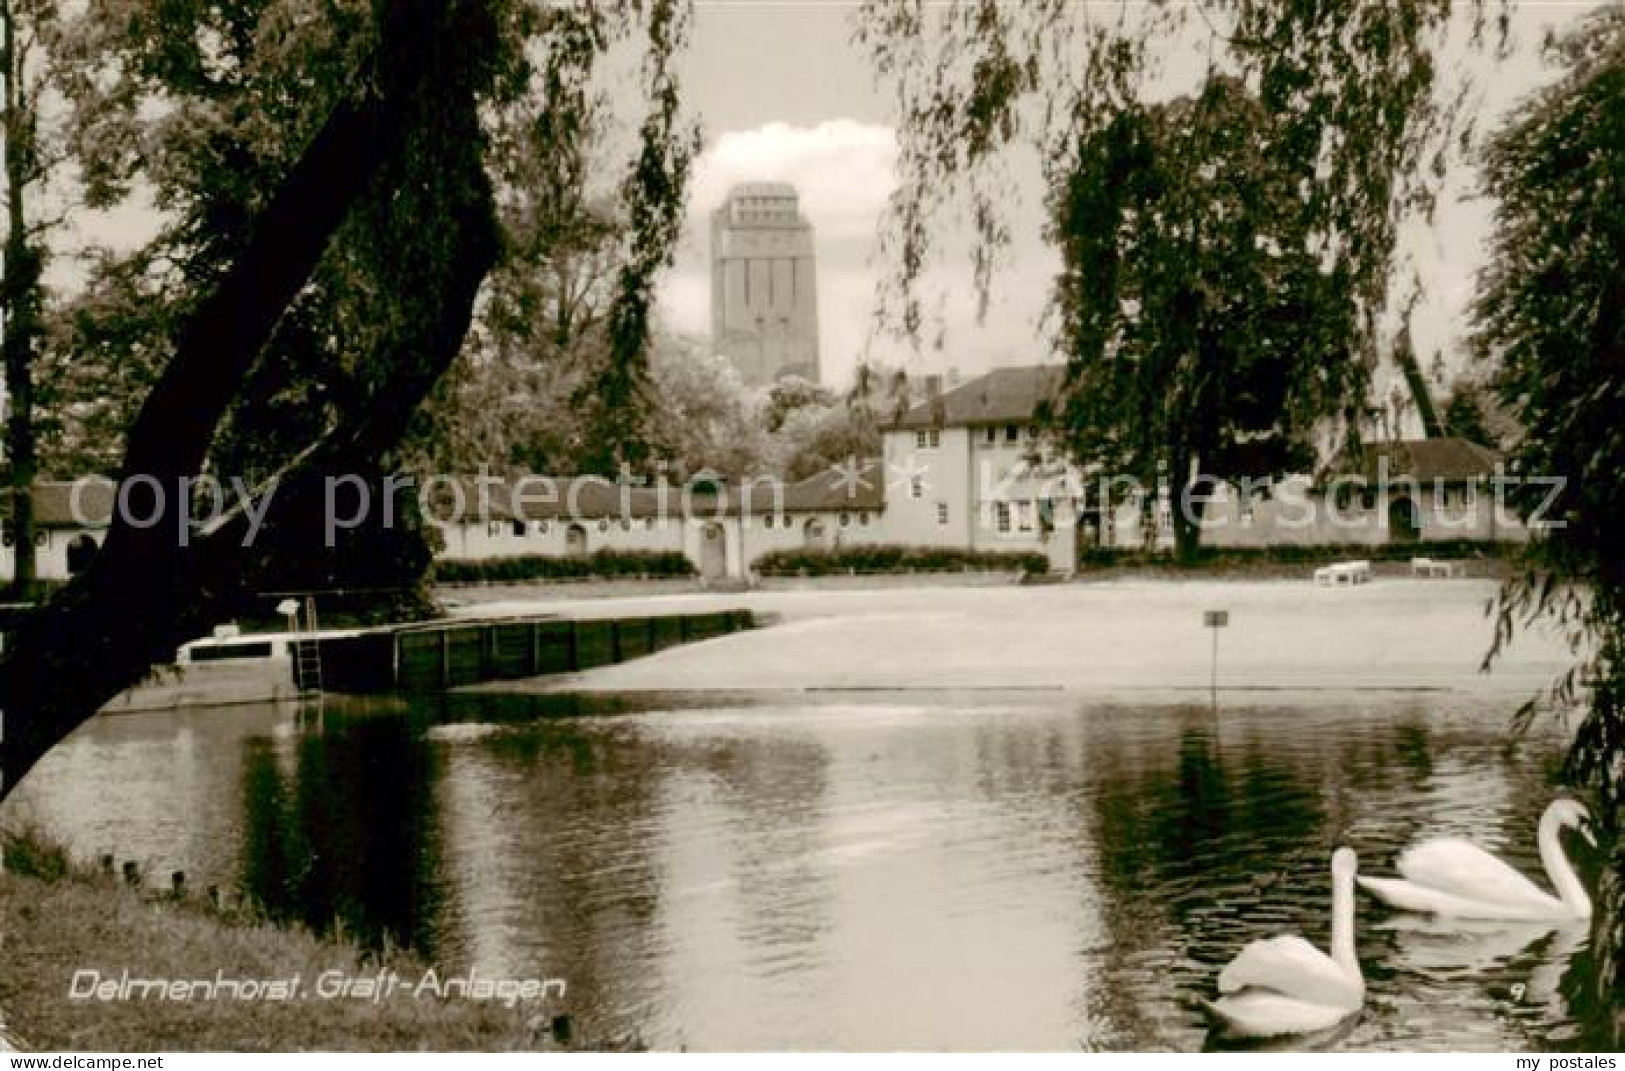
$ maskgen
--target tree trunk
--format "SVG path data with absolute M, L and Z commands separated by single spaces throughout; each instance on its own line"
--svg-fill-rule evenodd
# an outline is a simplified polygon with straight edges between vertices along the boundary
M 1423 426 L 1424 436 L 1428 438 L 1437 438 L 1444 436 L 1444 429 L 1439 419 L 1424 375 L 1416 357 L 1411 341 L 1408 323 L 1403 329 L 1394 347 L 1394 358 L 1405 380 Z M 1393 433 L 1398 434 L 1397 426 Z
M 1175 559 L 1181 565 L 1195 565 L 1199 555 L 1201 540 L 1201 518 L 1205 503 L 1201 498 L 1192 499 L 1187 506 L 1183 500 L 1191 485 L 1187 485 L 1172 504 L 1172 518 L 1175 540 Z
M 0 7 L 4 23 L 0 62 L 4 66 L 5 96 L 0 124 L 4 125 L 7 235 L 4 247 L 4 277 L 0 289 L 0 304 L 4 320 L 3 356 L 6 393 L 5 442 L 9 499 L 8 531 L 13 548 L 12 588 L 18 598 L 30 598 L 37 571 L 32 491 L 37 473 L 32 368 L 37 340 L 41 332 L 41 254 L 29 237 L 25 207 L 26 189 L 35 176 L 37 156 L 34 142 L 36 127 L 33 106 L 23 82 L 23 56 L 18 52 L 14 6 L 7 0 Z
M 157 523 L 141 529 L 115 514 L 106 543 L 86 573 L 76 579 L 19 632 L 0 667 L 0 707 L 6 718 L 0 744 L 0 799 L 56 743 L 118 693 L 143 679 L 153 665 L 170 661 L 178 643 L 202 633 L 259 581 L 324 549 L 296 519 L 322 506 L 326 473 L 368 471 L 398 440 L 414 408 L 457 351 L 469 323 L 475 292 L 495 258 L 496 236 L 491 192 L 482 169 L 476 102 L 495 37 L 484 0 L 395 0 L 380 7 L 381 43 L 369 78 L 383 87 L 365 99 L 339 105 L 269 201 L 245 249 L 179 333 L 175 355 L 145 402 L 129 435 L 123 475 L 163 490 Z M 387 164 L 431 116 L 436 156 L 423 160 L 446 214 L 418 223 L 435 228 L 435 239 L 417 243 L 436 257 L 437 276 L 421 296 L 424 327 L 390 355 L 402 368 L 362 414 L 317 444 L 291 467 L 269 510 L 266 537 L 247 550 L 242 546 L 246 523 L 240 515 L 186 546 L 177 536 L 190 517 L 176 492 L 180 480 L 199 472 L 217 429 L 285 307 L 308 280 L 333 234 Z M 374 191 L 386 201 L 395 190 Z

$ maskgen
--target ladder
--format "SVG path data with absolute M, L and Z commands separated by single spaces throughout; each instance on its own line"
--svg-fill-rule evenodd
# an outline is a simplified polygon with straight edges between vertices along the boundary
M 317 618 L 313 596 L 306 596 L 298 635 L 292 642 L 294 661 L 294 674 L 296 686 L 301 693 L 313 692 L 319 695 L 323 692 L 322 668 L 319 641 L 314 637 L 317 630 Z M 302 635 L 306 632 L 312 634 L 307 638 Z

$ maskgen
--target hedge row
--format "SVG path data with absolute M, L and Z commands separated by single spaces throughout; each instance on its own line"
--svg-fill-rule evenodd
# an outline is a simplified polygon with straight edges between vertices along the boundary
M 1473 540 L 1438 541 L 1390 542 L 1379 544 L 1278 545 L 1262 547 L 1199 547 L 1193 560 L 1184 564 L 1195 568 L 1256 563 L 1306 564 L 1347 560 L 1408 561 L 1415 556 L 1442 559 L 1501 558 L 1517 556 L 1522 547 L 1514 543 Z M 1141 548 L 1092 548 L 1079 551 L 1079 566 L 1177 565 L 1171 550 L 1148 550 Z
M 477 560 L 442 560 L 435 564 L 435 578 L 441 582 L 499 582 L 544 579 L 652 577 L 688 577 L 695 574 L 694 565 L 679 551 L 626 551 L 600 550 L 587 556 L 566 557 L 542 555 L 529 555 Z
M 798 549 L 774 551 L 757 558 L 754 563 L 754 570 L 762 575 L 818 576 L 857 573 L 884 573 L 972 571 L 1002 571 L 1041 573 L 1048 571 L 1049 563 L 1045 555 L 1034 552 L 985 551 L 894 545 L 858 545 L 830 550 Z

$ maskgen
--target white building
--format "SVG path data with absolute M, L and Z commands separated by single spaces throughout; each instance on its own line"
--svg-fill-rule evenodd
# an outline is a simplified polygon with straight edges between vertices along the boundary
M 669 486 L 651 487 L 617 484 L 601 477 L 557 478 L 530 476 L 489 485 L 483 499 L 471 485 L 465 485 L 460 506 L 437 495 L 433 518 L 444 538 L 442 558 L 475 561 L 528 556 L 584 557 L 600 550 L 682 553 L 706 579 L 744 578 L 749 564 L 768 552 L 808 547 L 822 549 L 887 541 L 882 527 L 883 495 L 878 463 L 871 458 L 848 469 L 838 469 L 792 484 L 773 481 L 701 491 Z
M 34 486 L 33 499 L 37 579 L 59 581 L 68 579 L 88 566 L 105 538 L 112 513 L 114 484 L 107 480 L 92 478 L 73 482 L 42 481 Z M 9 529 L 10 504 L 3 501 L 0 508 L 0 578 L 9 581 L 15 575 L 15 534 Z
M 1060 365 L 1001 368 L 943 392 L 928 383 L 929 397 L 882 431 L 882 454 L 788 485 L 765 479 L 750 485 L 701 490 L 616 484 L 598 477 L 526 478 L 462 482 L 441 486 L 428 511 L 443 535 L 442 559 L 477 561 L 528 556 L 581 557 L 603 550 L 681 553 L 706 579 L 746 578 L 761 555 L 775 551 L 870 544 L 1042 553 L 1056 573 L 1072 573 L 1083 549 L 1172 547 L 1171 505 L 1167 493 L 1151 489 L 1125 501 L 1110 474 L 1082 473 L 1035 420 L 1039 407 L 1062 383 Z M 1503 501 L 1501 459 L 1489 448 L 1449 438 L 1373 444 L 1355 471 L 1257 482 L 1248 490 L 1221 483 L 1204 489 L 1202 544 L 1209 547 L 1346 546 L 1455 540 L 1522 541 L 1528 534 Z M 114 496 L 107 481 L 88 481 L 76 496 L 72 484 L 41 484 L 36 492 L 40 578 L 61 579 L 84 567 L 104 537 Z M 0 571 L 10 576 L 12 549 L 7 535 Z M 1103 483 L 1111 487 L 1113 506 L 1101 508 Z M 1148 541 L 1141 520 L 1149 514 L 1153 530 Z
M 1020 550 L 1045 552 L 1057 572 L 1072 572 L 1081 548 L 1172 548 L 1172 510 L 1177 502 L 1166 488 L 1144 487 L 1126 496 L 1112 473 L 1083 473 L 1034 421 L 1039 408 L 1061 385 L 1064 369 L 1056 364 L 998 369 L 910 408 L 882 438 L 887 477 L 884 524 L 888 542 L 982 550 Z M 1451 541 L 1523 541 L 1528 535 L 1496 486 L 1504 476 L 1500 455 L 1488 448 L 1456 437 L 1372 443 L 1352 471 L 1257 480 L 1246 491 L 1226 483 L 1203 488 L 1202 545 L 1211 547 L 1328 546 Z M 1150 540 L 1142 519 L 1150 515 Z

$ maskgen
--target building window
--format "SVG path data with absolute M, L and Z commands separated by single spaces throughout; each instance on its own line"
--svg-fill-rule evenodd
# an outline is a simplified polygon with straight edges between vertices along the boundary
M 1005 427 L 1005 441 L 1008 443 L 1015 443 L 1019 441 L 1020 429 L 1018 425 L 1010 424 Z
M 534 530 L 537 534 L 544 535 L 548 533 L 550 527 L 548 522 L 544 520 L 534 522 Z
M 910 497 L 917 499 L 922 498 L 924 493 L 924 482 L 922 476 L 916 475 L 910 478 Z
M 917 430 L 915 436 L 915 442 L 916 448 L 924 449 L 927 445 L 927 432 L 924 430 Z
M 949 522 L 949 508 L 948 503 L 940 501 L 936 503 L 936 517 L 938 525 L 947 525 Z
M 1033 503 L 1025 500 L 1016 503 L 1016 515 L 1017 529 L 1021 532 L 1031 532 L 1034 528 L 1034 516 Z
M 762 520 L 763 527 L 767 529 L 772 529 L 774 526 L 774 517 L 771 515 L 765 515 Z
M 997 427 L 989 426 L 984 429 L 984 441 L 986 445 L 994 445 L 997 441 Z
M 645 526 L 646 530 L 653 530 L 655 527 L 655 518 L 652 516 L 645 518 Z
M 867 526 L 869 523 L 869 514 L 865 511 L 863 511 L 858 514 L 858 518 L 860 526 Z
M 527 523 L 522 519 L 516 519 L 511 522 L 511 531 L 513 536 L 517 538 L 523 538 L 527 533 Z
M 501 536 L 503 530 L 503 526 L 501 522 L 497 521 L 488 521 L 487 526 L 487 535 L 491 537 Z
M 598 530 L 601 532 L 608 532 L 609 528 L 609 521 L 606 519 L 601 519 L 598 523 Z
M 929 433 L 929 446 L 932 448 L 937 448 L 940 446 L 941 434 L 939 429 L 931 429 Z
M 630 531 L 632 526 L 631 519 L 622 517 L 620 524 L 622 531 Z
M 851 522 L 851 515 L 845 512 L 841 512 L 839 515 L 839 523 L 841 527 L 849 527 Z
M 996 530 L 1001 533 L 1008 533 L 1011 529 L 1010 503 L 1002 501 L 994 503 L 995 523 Z

